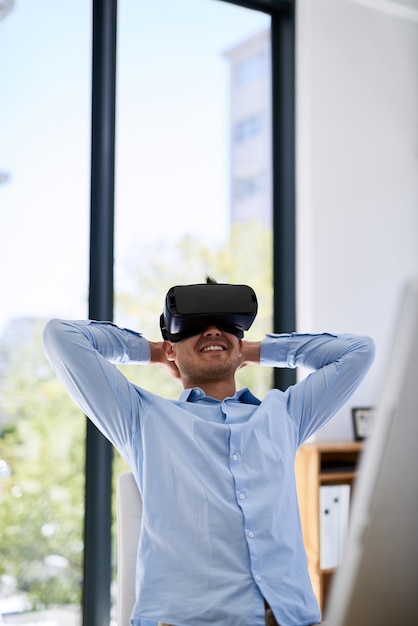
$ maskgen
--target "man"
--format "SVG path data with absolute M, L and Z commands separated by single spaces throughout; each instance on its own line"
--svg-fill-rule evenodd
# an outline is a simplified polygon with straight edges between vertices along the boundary
M 143 501 L 143 516 L 137 568 L 137 598 L 131 622 L 133 626 L 148 626 L 159 623 L 181 626 L 306 626 L 320 622 L 320 612 L 310 584 L 301 531 L 294 474 L 294 461 L 297 448 L 336 413 L 359 384 L 373 360 L 374 350 L 371 338 L 348 335 L 268 334 L 261 342 L 242 339 L 257 313 L 255 294 L 247 286 L 207 284 L 175 287 L 168 293 L 161 324 L 164 341 L 151 342 L 139 333 L 117 327 L 110 322 L 50 320 L 44 331 L 45 352 L 71 397 L 115 446 L 134 473 Z M 251 364 L 293 368 L 300 365 L 313 370 L 310 375 L 285 391 L 271 390 L 261 402 L 247 389 L 236 391 L 235 374 L 239 367 Z M 177 401 L 164 399 L 131 383 L 114 365 L 124 363 L 157 364 L 181 379 L 184 390 Z

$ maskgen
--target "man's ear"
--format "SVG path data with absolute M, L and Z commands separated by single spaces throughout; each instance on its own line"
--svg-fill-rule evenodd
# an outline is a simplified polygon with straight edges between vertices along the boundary
M 167 360 L 170 361 L 174 361 L 176 357 L 175 344 L 174 344 L 167 340 L 164 340 L 162 345 L 163 351 Z

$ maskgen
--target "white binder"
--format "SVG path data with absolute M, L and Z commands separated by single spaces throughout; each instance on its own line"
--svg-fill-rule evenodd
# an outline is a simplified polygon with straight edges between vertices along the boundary
M 330 569 L 338 567 L 341 562 L 343 552 L 347 536 L 348 528 L 350 500 L 350 485 L 344 484 L 342 485 L 331 485 L 321 486 L 319 495 L 320 503 L 320 565 L 321 569 Z

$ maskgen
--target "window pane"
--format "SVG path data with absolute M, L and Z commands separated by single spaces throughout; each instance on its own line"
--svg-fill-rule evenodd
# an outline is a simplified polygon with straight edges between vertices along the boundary
M 160 339 L 159 320 L 166 291 L 173 285 L 205 281 L 206 273 L 221 282 L 246 283 L 254 287 L 259 300 L 259 314 L 247 338 L 258 338 L 272 327 L 272 274 L 270 50 L 270 18 L 264 14 L 219 1 L 207 0 L 155 0 L 151 2 L 120 0 L 118 7 L 117 130 L 116 174 L 115 320 L 118 324 L 142 331 L 151 341 Z M 124 373 L 137 384 L 166 397 L 177 397 L 180 390 L 177 382 L 156 368 L 122 366 Z M 237 379 L 238 387 L 249 386 L 260 396 L 271 386 L 272 372 L 267 368 L 242 368 Z M 115 475 L 127 469 L 116 454 Z
M 204 282 L 207 273 L 221 282 L 249 283 L 257 291 L 261 311 L 248 336 L 258 336 L 271 328 L 272 261 L 271 188 L 270 16 L 224 2 L 208 0 L 160 0 L 151 3 L 124 0 L 119 3 L 117 139 L 115 320 L 119 323 L 143 331 L 149 339 L 157 340 L 160 336 L 158 322 L 165 293 L 173 284 Z M 153 369 L 151 373 L 137 368 L 131 374 L 143 385 L 171 396 L 178 394 L 178 387 Z M 261 371 L 259 380 L 250 382 L 260 394 L 270 385 L 271 372 Z M 244 368 L 239 375 L 247 385 L 250 374 Z
M 68 398 L 53 374 L 43 354 L 40 339 L 45 320 L 51 317 L 87 317 L 90 160 L 91 40 L 90 3 L 84 1 L 20 0 L 0 3 L 0 61 L 2 90 L 0 124 L 0 280 L 2 288 L 0 315 L 0 614 L 6 624 L 40 624 L 72 626 L 80 623 L 80 584 L 82 575 L 84 482 L 84 450 L 85 420 Z

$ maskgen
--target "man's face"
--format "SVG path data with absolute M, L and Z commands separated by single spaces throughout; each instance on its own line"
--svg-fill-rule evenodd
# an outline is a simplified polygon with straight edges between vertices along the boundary
M 221 330 L 214 325 L 210 325 L 201 333 L 175 343 L 165 341 L 165 346 L 167 359 L 175 362 L 184 383 L 188 386 L 197 386 L 203 382 L 230 379 L 234 374 L 240 363 L 241 340 L 234 335 Z

